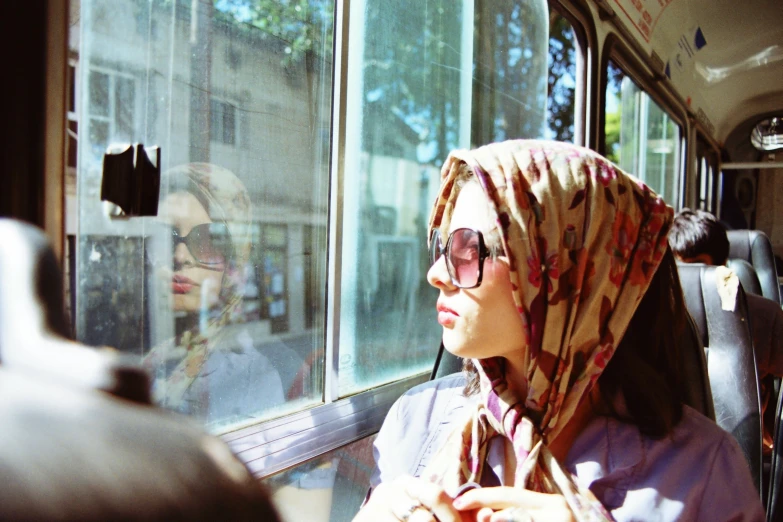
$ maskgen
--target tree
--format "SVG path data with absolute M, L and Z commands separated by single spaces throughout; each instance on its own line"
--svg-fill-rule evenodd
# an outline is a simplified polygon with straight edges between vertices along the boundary
M 620 130 L 621 118 L 620 105 L 618 100 L 617 110 L 611 113 L 606 113 L 605 118 L 605 134 L 606 158 L 619 165 L 620 157 Z
M 438 166 L 449 150 L 458 146 L 460 115 L 460 88 L 462 3 L 449 0 L 400 0 L 393 2 L 368 0 L 365 7 L 364 82 L 362 105 L 364 110 L 363 148 L 375 154 L 401 157 Z M 471 145 L 512 138 L 542 136 L 545 121 L 555 138 L 573 140 L 574 110 L 575 49 L 573 33 L 569 22 L 556 12 L 540 12 L 542 3 L 534 1 L 497 0 L 492 2 L 476 2 L 474 21 Z M 275 38 L 285 43 L 284 65 L 290 66 L 332 47 L 333 0 L 214 0 L 216 18 L 261 34 L 265 38 Z M 547 56 L 545 34 L 548 27 L 550 36 Z
M 549 23 L 549 49 L 548 94 L 548 104 L 547 125 L 554 138 L 563 141 L 572 141 L 574 137 L 575 93 L 576 66 L 574 42 L 575 38 L 571 24 L 567 19 L 554 10 L 550 10 Z
M 309 53 L 320 52 L 326 48 L 331 53 L 333 37 L 332 24 L 334 9 L 334 0 L 214 0 L 216 17 L 218 20 L 236 25 L 240 29 L 269 39 L 274 38 L 286 43 L 283 65 L 288 66 L 301 62 Z

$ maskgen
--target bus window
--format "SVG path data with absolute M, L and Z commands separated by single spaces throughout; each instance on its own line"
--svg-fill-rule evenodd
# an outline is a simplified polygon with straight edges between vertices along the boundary
M 679 180 L 680 128 L 662 108 L 614 63 L 610 60 L 607 72 L 605 126 L 606 156 L 623 169 L 639 178 L 664 198 L 667 203 L 676 207 L 679 205 Z
M 697 157 L 696 174 L 698 198 L 698 208 L 712 213 L 717 215 L 719 208 L 718 196 L 719 192 L 719 183 L 717 167 L 718 163 L 718 154 L 700 134 L 697 139 L 696 152 Z
M 203 420 L 213 431 L 224 432 L 323 402 L 328 184 L 328 171 L 331 118 L 333 3 L 326 1 L 286 2 L 83 0 L 74 4 L 81 30 L 72 32 L 70 44 L 80 95 L 68 117 L 81 132 L 76 176 L 79 189 L 74 293 L 77 338 L 90 345 L 105 345 L 139 356 L 154 377 L 154 395 L 160 404 Z M 158 218 L 113 219 L 103 212 L 100 194 L 102 156 L 108 145 L 133 142 L 162 147 L 161 201 Z
M 428 264 L 425 240 L 430 207 L 439 186 L 439 168 L 449 150 L 502 139 L 543 137 L 546 101 L 547 29 L 547 3 L 533 0 L 499 6 L 490 2 L 436 2 L 363 0 L 351 3 L 347 99 L 356 102 L 347 106 L 345 186 L 342 237 L 342 278 L 340 294 L 339 397 L 431 369 L 441 333 L 435 317 L 436 292 L 425 280 Z
M 554 9 L 550 8 L 549 16 L 548 77 L 546 132 L 546 138 L 562 141 L 574 142 L 575 130 L 577 71 L 577 63 L 579 47 L 573 27 L 570 21 Z
M 272 494 L 272 500 L 285 521 L 333 522 L 350 521 L 357 513 L 366 495 L 371 476 L 375 466 L 373 455 L 373 443 L 375 439 L 374 435 L 359 440 L 310 460 L 298 466 L 267 478 L 264 482 Z

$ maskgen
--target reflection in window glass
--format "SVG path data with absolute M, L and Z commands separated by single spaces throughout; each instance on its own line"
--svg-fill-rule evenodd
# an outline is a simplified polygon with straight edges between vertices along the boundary
M 626 171 L 638 177 L 664 198 L 667 203 L 676 207 L 679 203 L 679 178 L 680 128 L 660 106 L 656 103 L 614 64 L 610 60 L 607 73 L 605 135 L 607 157 Z
M 273 502 L 284 522 L 306 521 L 311 522 L 349 522 L 354 518 L 366 495 L 370 482 L 370 477 L 375 465 L 372 445 L 375 439 L 373 435 L 332 451 L 266 479 L 264 483 L 270 490 Z
M 574 130 L 576 103 L 576 85 L 577 53 L 578 46 L 573 27 L 569 21 L 554 9 L 550 9 L 549 15 L 548 80 L 547 115 L 546 120 L 547 128 L 546 137 L 561 141 L 574 142 Z
M 75 285 L 78 339 L 92 345 L 105 345 L 140 356 L 154 378 L 154 396 L 161 405 L 201 418 L 212 430 L 225 431 L 323 401 L 324 305 L 306 302 L 324 298 L 325 281 L 332 52 L 333 3 L 321 0 L 240 0 L 191 1 L 82 0 L 80 8 L 81 37 L 71 42 L 71 54 L 79 64 L 81 91 L 78 119 L 86 119 L 88 132 L 78 142 L 79 221 Z M 159 215 L 155 218 L 109 219 L 103 212 L 99 193 L 103 152 L 117 141 L 161 146 L 163 171 Z
M 547 49 L 548 31 L 546 1 L 535 0 L 507 3 L 438 0 L 429 2 L 362 0 L 350 3 L 352 30 L 349 44 L 348 87 L 347 127 L 342 261 L 339 390 L 341 396 L 430 369 L 440 341 L 440 330 L 435 314 L 436 291 L 427 284 L 426 230 L 429 211 L 439 185 L 439 169 L 449 150 L 503 139 L 543 137 L 546 112 Z

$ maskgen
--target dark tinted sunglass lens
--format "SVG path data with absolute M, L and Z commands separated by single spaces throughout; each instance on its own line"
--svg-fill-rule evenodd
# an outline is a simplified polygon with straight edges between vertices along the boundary
M 230 240 L 227 229 L 224 224 L 210 223 L 196 226 L 190 232 L 187 239 L 188 247 L 196 260 L 200 263 L 214 265 L 225 263 L 226 258 L 228 255 Z
M 458 229 L 452 233 L 450 240 L 449 252 L 448 259 L 452 276 L 457 284 L 464 287 L 469 287 L 474 286 L 478 283 L 480 251 L 480 240 L 479 235 L 476 231 L 468 229 Z

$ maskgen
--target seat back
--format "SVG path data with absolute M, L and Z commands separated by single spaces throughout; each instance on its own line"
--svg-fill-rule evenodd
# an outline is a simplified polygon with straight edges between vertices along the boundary
M 455 355 L 445 349 L 443 343 L 441 342 L 431 376 L 430 380 L 432 380 L 458 372 L 462 370 L 462 358 Z
M 96 350 L 65 340 L 67 332 L 60 275 L 55 258 L 43 234 L 31 226 L 0 218 L 0 351 L 0 499 L 0 520 L 161 520 L 278 520 L 264 492 L 245 467 L 218 438 L 210 436 L 189 419 L 155 408 L 150 404 L 149 379 L 135 363 L 110 350 Z
M 729 258 L 742 259 L 749 262 L 755 270 L 761 286 L 761 295 L 776 302 L 781 305 L 781 299 L 773 250 L 770 240 L 763 232 L 756 230 L 732 230 L 727 232 L 730 245 Z
M 727 263 L 727 266 L 737 275 L 746 294 L 752 294 L 760 296 L 763 296 L 760 282 L 756 271 L 750 263 L 744 259 L 730 258 Z
M 749 464 L 756 488 L 760 490 L 762 469 L 761 424 L 759 387 L 751 334 L 748 328 L 746 303 L 744 291 L 739 285 L 736 296 L 729 296 L 727 305 L 731 310 L 725 310 L 718 289 L 717 267 L 700 264 L 677 264 L 687 308 L 697 327 L 707 353 L 707 364 L 717 423 L 737 440 Z
M 776 420 L 774 434 L 774 443 L 772 457 L 770 465 L 770 484 L 767 502 L 767 522 L 783 522 L 783 427 L 781 424 L 781 420 L 783 413 L 783 386 L 778 397 L 776 412 Z

